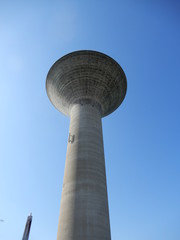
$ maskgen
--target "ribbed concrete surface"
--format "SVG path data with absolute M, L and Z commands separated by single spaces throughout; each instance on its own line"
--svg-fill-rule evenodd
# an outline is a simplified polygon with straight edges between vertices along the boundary
M 71 119 L 70 126 L 69 139 L 67 151 L 65 170 L 61 202 L 60 215 L 57 240 L 110 240 L 110 230 L 108 206 L 106 181 L 105 166 L 101 119 L 101 115 L 98 108 L 90 104 L 85 103 L 84 105 L 76 104 L 72 107 L 70 115 Z
M 101 105 L 101 113 L 102 117 L 106 116 L 115 110 L 122 102 L 125 96 L 127 86 L 126 77 L 122 69 L 118 63 L 108 56 L 102 53 L 94 51 L 83 50 L 85 51 L 79 51 L 68 54 L 58 60 L 51 68 L 48 74 L 46 83 L 47 93 L 49 98 L 55 107 L 60 111 L 66 115 L 70 115 L 70 110 L 74 103 L 81 102 L 82 99 L 92 100 L 96 102 Z

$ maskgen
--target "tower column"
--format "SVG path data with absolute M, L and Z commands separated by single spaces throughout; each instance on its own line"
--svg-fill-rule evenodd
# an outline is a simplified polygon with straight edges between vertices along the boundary
M 98 105 L 81 101 L 81 103 L 74 104 L 70 112 L 70 126 L 67 150 L 64 179 L 61 202 L 57 240 L 101 240 L 99 239 L 110 240 L 110 230 L 109 217 L 107 193 L 105 166 L 103 141 L 102 132 L 101 113 Z

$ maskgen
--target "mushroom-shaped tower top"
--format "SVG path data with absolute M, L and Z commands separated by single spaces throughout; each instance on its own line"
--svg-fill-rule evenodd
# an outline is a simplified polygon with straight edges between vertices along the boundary
M 72 106 L 76 103 L 80 103 L 89 102 L 95 104 L 99 106 L 101 111 L 101 116 L 103 117 L 111 113 L 119 107 L 122 102 L 124 98 L 126 93 L 127 85 L 126 77 L 122 69 L 118 63 L 114 60 L 108 56 L 102 53 L 94 51 L 86 50 L 79 51 L 73 52 L 64 56 L 54 63 L 48 73 L 46 81 L 46 87 L 48 96 L 53 105 L 60 111 L 66 115 L 70 115 L 70 110 Z

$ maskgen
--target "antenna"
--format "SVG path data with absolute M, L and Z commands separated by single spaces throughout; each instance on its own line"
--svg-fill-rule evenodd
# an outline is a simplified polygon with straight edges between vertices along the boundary
M 30 214 L 27 218 L 27 219 L 24 232 L 22 240 L 28 240 L 29 238 L 30 231 L 32 220 L 32 213 L 30 213 Z

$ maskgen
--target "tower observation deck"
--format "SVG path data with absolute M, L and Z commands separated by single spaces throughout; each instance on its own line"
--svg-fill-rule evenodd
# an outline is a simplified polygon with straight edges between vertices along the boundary
M 127 86 L 126 76 L 118 63 L 107 55 L 99 52 L 87 50 L 83 50 L 70 53 L 61 58 L 52 66 L 47 75 L 46 84 L 47 95 L 54 106 L 62 113 L 70 117 L 70 124 L 66 160 L 59 219 L 57 240 L 111 240 L 109 217 L 104 154 L 101 118 L 108 115 L 117 109 L 125 97 Z

